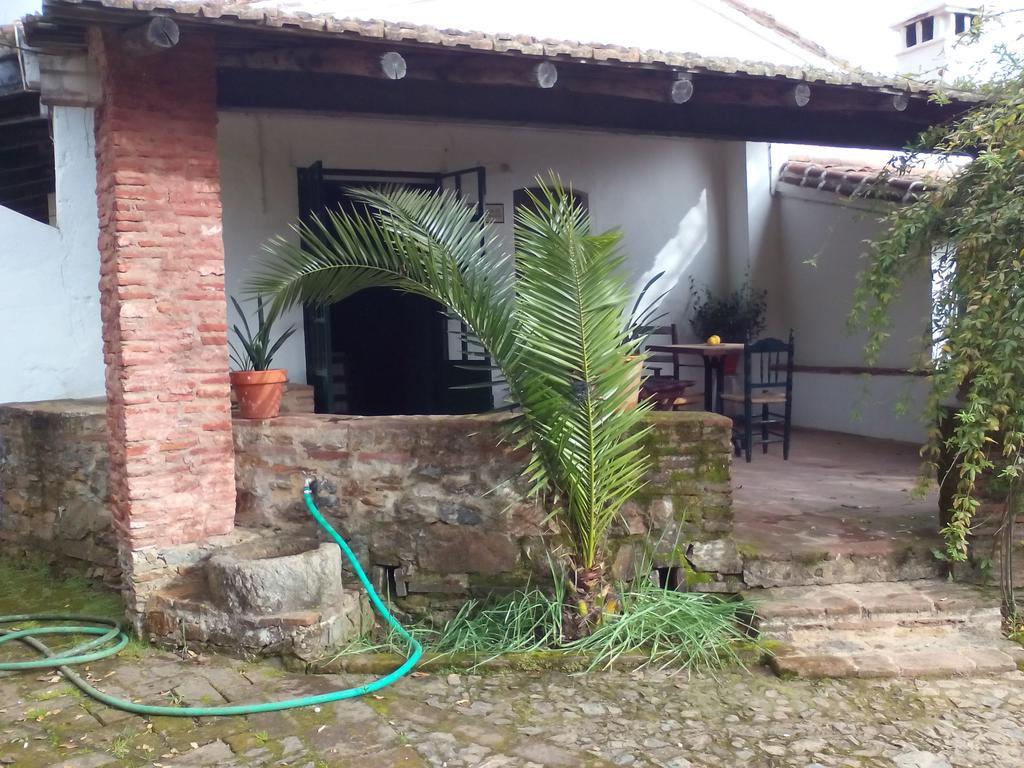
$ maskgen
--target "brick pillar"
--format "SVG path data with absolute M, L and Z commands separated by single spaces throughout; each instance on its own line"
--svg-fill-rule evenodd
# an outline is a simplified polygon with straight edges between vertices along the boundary
M 224 257 L 216 129 L 215 54 L 212 39 L 187 30 L 176 49 L 148 56 L 130 56 L 121 50 L 117 35 L 108 30 L 90 30 L 90 52 L 99 67 L 103 100 L 96 112 L 97 195 L 99 209 L 101 268 L 100 290 L 105 362 L 111 498 L 124 566 L 131 568 L 139 552 L 198 542 L 232 530 L 235 508 L 234 464 L 229 394 Z M 127 573 L 130 585 L 141 578 L 138 573 Z

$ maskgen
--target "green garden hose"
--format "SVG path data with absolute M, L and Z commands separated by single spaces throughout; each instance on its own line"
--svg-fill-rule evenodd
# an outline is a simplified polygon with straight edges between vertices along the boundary
M 67 614 L 31 614 L 0 616 L 0 625 L 33 622 L 75 622 L 67 625 L 48 625 L 18 630 L 0 630 L 0 644 L 17 640 L 39 652 L 44 658 L 34 660 L 0 663 L 0 671 L 26 671 L 42 669 L 56 669 L 70 682 L 91 697 L 111 707 L 140 715 L 153 716 L 200 717 L 233 716 L 270 712 L 329 703 L 357 697 L 382 689 L 409 673 L 423 654 L 422 646 L 392 615 L 374 589 L 349 546 L 320 513 L 314 501 L 311 483 L 307 479 L 303 493 L 307 509 L 316 521 L 338 545 L 352 566 L 378 614 L 408 643 L 411 652 L 406 661 L 391 673 L 363 686 L 344 689 L 322 694 L 275 702 L 209 707 L 182 707 L 145 705 L 111 696 L 95 688 L 73 670 L 71 666 L 92 662 L 115 655 L 128 643 L 128 637 L 119 621 L 101 617 Z M 37 638 L 46 635 L 92 635 L 96 637 L 57 654 Z

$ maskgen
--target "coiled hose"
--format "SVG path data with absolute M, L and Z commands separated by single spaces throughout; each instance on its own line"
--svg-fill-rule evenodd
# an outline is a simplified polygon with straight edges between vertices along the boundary
M 73 622 L 69 624 L 54 624 L 18 630 L 0 630 L 0 645 L 17 640 L 31 647 L 45 658 L 32 660 L 0 663 L 0 671 L 29 671 L 43 669 L 55 669 L 84 693 L 108 706 L 135 714 L 148 716 L 203 717 L 235 716 L 277 711 L 324 704 L 354 698 L 377 691 L 395 682 L 410 672 L 422 656 L 422 646 L 393 616 L 376 592 L 349 546 L 320 513 L 314 501 L 311 482 L 307 479 L 303 493 L 306 507 L 314 519 L 338 545 L 367 593 L 375 610 L 399 635 L 409 646 L 410 653 L 405 662 L 391 673 L 363 686 L 343 689 L 323 694 L 272 702 L 224 706 L 198 707 L 157 706 L 137 703 L 109 695 L 95 688 L 70 667 L 114 656 L 127 644 L 129 639 L 120 621 L 102 617 L 68 614 L 28 614 L 0 616 L 0 625 L 33 622 Z M 38 638 L 47 635 L 91 635 L 96 637 L 59 653 L 53 651 Z

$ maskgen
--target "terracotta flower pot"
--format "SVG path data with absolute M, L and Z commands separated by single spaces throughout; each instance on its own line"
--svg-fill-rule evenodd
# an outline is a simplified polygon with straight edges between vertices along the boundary
M 239 407 L 239 417 L 249 419 L 267 419 L 276 417 L 279 413 L 284 386 L 287 381 L 287 371 L 283 369 L 272 369 L 261 371 L 230 371 L 230 379 Z

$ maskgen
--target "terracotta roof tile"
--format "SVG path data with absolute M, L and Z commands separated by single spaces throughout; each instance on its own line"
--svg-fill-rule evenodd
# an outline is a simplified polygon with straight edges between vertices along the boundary
M 836 159 L 790 158 L 780 167 L 779 182 L 795 186 L 830 192 L 847 197 L 877 199 L 898 202 L 911 202 L 919 198 L 922 193 L 936 189 L 942 184 L 945 173 L 916 168 L 900 171 L 884 166 L 852 163 Z

